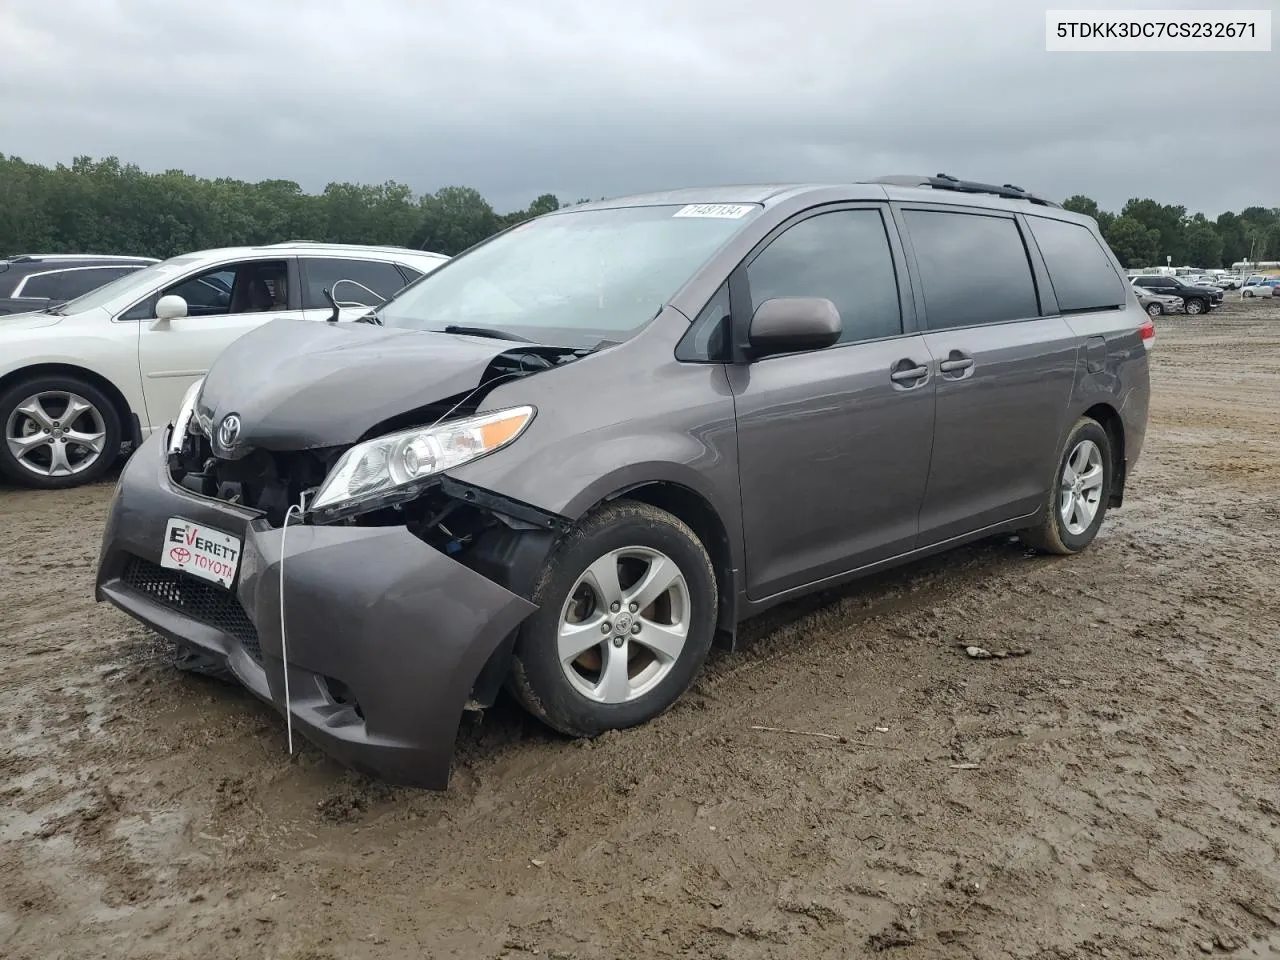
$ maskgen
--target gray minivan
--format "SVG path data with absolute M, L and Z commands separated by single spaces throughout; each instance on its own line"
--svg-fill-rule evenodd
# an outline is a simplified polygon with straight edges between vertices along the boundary
M 178 643 L 181 667 L 233 675 L 323 749 L 358 769 L 398 782 L 445 788 L 461 712 L 491 705 L 504 686 L 553 729 L 581 737 L 645 722 L 670 706 L 690 684 L 715 643 L 732 648 L 738 622 L 779 602 L 985 536 L 1014 533 L 1045 553 L 1075 554 L 1093 541 L 1109 507 L 1117 507 L 1145 439 L 1153 326 L 1093 222 L 1022 190 L 937 176 L 832 185 L 742 186 L 677 191 L 574 206 L 515 226 L 455 258 L 355 323 L 272 322 L 236 341 L 189 392 L 173 426 L 150 437 L 127 464 L 110 505 L 96 593 Z

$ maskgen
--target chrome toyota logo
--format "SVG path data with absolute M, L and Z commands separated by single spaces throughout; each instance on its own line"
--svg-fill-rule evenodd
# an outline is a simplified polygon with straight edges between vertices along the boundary
M 219 444 L 225 449 L 230 449 L 235 443 L 239 436 L 241 425 L 240 418 L 235 414 L 229 414 L 220 423 L 217 436 Z

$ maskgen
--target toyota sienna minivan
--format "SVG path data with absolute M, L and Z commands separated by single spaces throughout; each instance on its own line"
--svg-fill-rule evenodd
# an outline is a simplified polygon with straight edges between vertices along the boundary
M 732 648 L 738 623 L 776 603 L 982 537 L 1013 534 L 1045 554 L 1075 554 L 1093 542 L 1108 510 L 1119 506 L 1145 436 L 1153 326 L 1093 221 L 1019 189 L 936 177 L 895 177 L 843 185 L 740 186 L 677 191 L 574 206 L 515 226 L 446 263 L 352 324 L 277 319 L 235 341 L 188 393 L 172 426 L 154 433 L 128 462 L 113 495 L 95 593 L 176 642 L 182 668 L 228 674 L 283 712 L 293 728 L 354 768 L 400 783 L 445 788 L 461 713 L 490 706 L 504 686 L 553 729 L 581 738 L 642 723 L 665 711 L 692 683 L 713 644 Z

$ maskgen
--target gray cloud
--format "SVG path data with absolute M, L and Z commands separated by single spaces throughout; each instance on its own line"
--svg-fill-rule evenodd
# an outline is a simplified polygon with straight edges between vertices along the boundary
M 520 207 L 547 190 L 568 200 L 690 184 L 771 180 L 844 180 L 892 172 L 938 172 L 1019 185 L 1057 197 L 1083 191 L 1114 210 L 1131 196 L 1149 196 L 1209 213 L 1280 201 L 1273 174 L 1280 127 L 1266 97 L 1278 74 L 1276 54 L 1051 54 L 1044 51 L 1044 7 L 1021 0 L 916 0 L 874 4 L 811 0 L 644 0 L 467 0 L 443 5 L 396 0 L 221 0 L 216 4 L 147 0 L 7 0 L 0 13 L 0 149 L 36 162 L 68 162 L 76 154 L 115 155 L 149 169 L 181 168 L 200 175 L 294 179 L 312 191 L 333 180 L 406 182 L 419 191 L 457 183 L 477 187 L 501 210 Z M 1165 1 L 1158 8 L 1209 6 Z

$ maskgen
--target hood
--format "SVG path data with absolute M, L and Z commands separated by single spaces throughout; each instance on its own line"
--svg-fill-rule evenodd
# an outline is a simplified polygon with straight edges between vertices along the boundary
M 240 421 L 239 436 L 230 450 L 219 449 L 219 455 L 239 458 L 254 448 L 296 450 L 352 444 L 382 421 L 477 387 L 490 363 L 502 354 L 522 346 L 513 342 L 381 327 L 376 325 L 277 319 L 239 338 L 219 356 L 208 372 L 197 403 L 197 419 L 212 426 L 211 434 L 228 414 L 236 413 Z
M 15 314 L 0 314 L 0 334 L 6 331 L 39 329 L 55 325 L 65 319 L 61 316 L 40 312 L 24 312 Z

